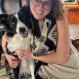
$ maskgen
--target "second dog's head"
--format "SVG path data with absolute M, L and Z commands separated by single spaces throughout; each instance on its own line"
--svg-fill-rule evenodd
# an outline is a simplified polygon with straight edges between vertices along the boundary
M 20 19 L 19 20 L 18 14 L 13 15 L 11 14 L 12 15 L 5 14 L 1 14 L 0 17 L 0 27 L 5 29 L 3 30 L 6 31 L 7 35 L 10 37 L 15 36 L 13 35 L 18 34 L 22 36 L 23 37 L 27 37 L 29 29 L 31 29 L 31 28 L 30 24 L 29 26 L 24 24 Z M 30 20 L 26 20 L 28 21 Z M 27 22 L 27 23 L 28 23 L 29 22 Z

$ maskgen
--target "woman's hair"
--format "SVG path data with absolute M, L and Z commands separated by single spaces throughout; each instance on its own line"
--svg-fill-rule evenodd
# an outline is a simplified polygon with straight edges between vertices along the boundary
M 63 16 L 63 11 L 64 13 L 63 6 L 63 5 L 60 0 L 52 0 L 52 8 L 50 14 L 51 15 L 52 15 L 57 19 L 61 19 Z

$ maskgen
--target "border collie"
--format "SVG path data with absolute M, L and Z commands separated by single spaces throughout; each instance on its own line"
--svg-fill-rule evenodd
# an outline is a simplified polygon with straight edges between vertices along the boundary
M 0 17 L 0 27 L 5 29 L 3 30 L 6 32 L 7 38 L 7 53 L 13 55 L 15 54 L 15 50 L 17 49 L 28 50 L 30 47 L 31 31 L 31 29 L 30 25 L 26 25 L 26 24 L 22 22 L 18 16 L 18 14 L 14 14 L 16 15 L 12 14 L 11 15 L 5 14 L 1 14 Z M 32 59 L 22 59 L 21 62 L 20 67 L 20 71 L 19 75 L 28 75 L 28 79 L 35 79 L 34 76 L 34 67 Z M 19 73 L 15 71 L 17 71 L 17 67 L 16 69 L 13 69 L 14 73 L 14 75 L 15 79 L 17 78 L 17 73 Z M 29 19 L 28 17 L 27 23 L 31 24 L 29 23 Z M 32 78 L 29 78 L 30 74 Z

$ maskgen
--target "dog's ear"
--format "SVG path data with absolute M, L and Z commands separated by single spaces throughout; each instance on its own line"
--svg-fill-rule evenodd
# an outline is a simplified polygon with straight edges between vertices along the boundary
M 31 29 L 32 24 L 31 23 L 31 14 L 30 16 L 31 13 L 29 7 L 24 7 L 26 6 L 22 7 L 18 13 L 19 20 L 25 24 L 27 26 L 29 26 L 27 27 Z
M 0 28 L 4 28 L 5 24 L 6 26 L 6 22 L 8 15 L 7 14 L 1 14 L 0 17 Z

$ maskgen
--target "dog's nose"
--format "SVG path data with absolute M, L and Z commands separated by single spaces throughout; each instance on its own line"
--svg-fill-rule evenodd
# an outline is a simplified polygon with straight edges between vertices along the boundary
M 22 33 L 26 31 L 27 30 L 23 27 L 21 27 L 20 29 L 19 27 L 19 32 Z

